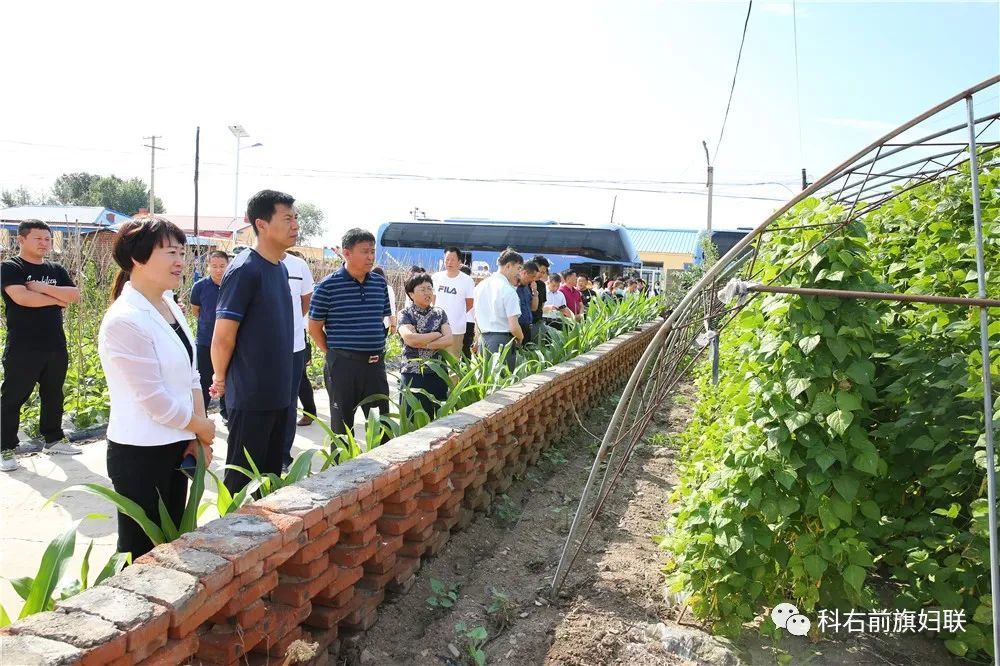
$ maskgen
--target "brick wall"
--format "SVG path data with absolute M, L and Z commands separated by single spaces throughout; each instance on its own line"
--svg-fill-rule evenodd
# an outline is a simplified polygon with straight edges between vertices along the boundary
M 0 654 L 4 664 L 227 664 L 276 662 L 296 639 L 319 643 L 320 650 L 310 664 L 328 664 L 328 649 L 343 632 L 361 632 L 371 627 L 386 596 L 403 594 L 410 588 L 423 558 L 438 554 L 452 533 L 465 527 L 539 457 L 546 445 L 568 432 L 575 422 L 569 402 L 580 412 L 624 383 L 656 330 L 652 323 L 637 333 L 623 335 L 582 356 L 532 376 L 473 405 L 345 463 L 271 495 L 155 549 L 104 583 L 58 603 L 55 611 L 33 615 L 6 628 L 0 636 Z

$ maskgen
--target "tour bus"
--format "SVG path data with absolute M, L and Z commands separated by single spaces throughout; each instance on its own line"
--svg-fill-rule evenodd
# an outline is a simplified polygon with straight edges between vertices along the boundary
M 752 229 L 748 227 L 742 227 L 735 230 L 713 230 L 711 233 L 711 240 L 716 247 L 720 258 L 723 256 L 748 234 Z M 694 264 L 701 264 L 704 260 L 704 252 L 702 246 L 702 241 L 706 232 L 702 231 L 699 234 L 694 256 Z M 752 251 L 752 244 L 751 243 L 743 253 Z M 742 252 L 740 257 L 744 256 Z
M 630 273 L 642 264 L 625 228 L 611 224 L 589 225 L 551 221 L 500 221 L 485 219 L 457 219 L 435 220 L 419 219 L 410 221 L 387 222 L 380 226 L 376 239 L 376 262 L 387 269 L 406 269 L 415 264 L 431 272 L 443 269 L 443 249 L 450 246 L 458 247 L 463 253 L 462 262 L 474 268 L 485 262 L 491 271 L 496 270 L 499 253 L 511 246 L 527 260 L 537 254 L 544 255 L 550 262 L 550 272 L 559 272 L 570 268 L 594 277 L 602 273 L 610 277 Z

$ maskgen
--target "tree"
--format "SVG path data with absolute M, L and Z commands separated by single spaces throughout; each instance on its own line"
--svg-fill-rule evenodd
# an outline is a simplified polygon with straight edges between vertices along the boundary
M 325 214 L 319 207 L 314 204 L 308 203 L 301 203 L 295 205 L 298 216 L 299 232 L 298 244 L 302 245 L 311 239 L 319 236 L 325 231 Z
M 36 196 L 23 185 L 14 190 L 3 190 L 0 194 L 0 204 L 4 207 L 26 206 L 33 205 L 43 205 L 52 203 L 51 197 L 47 198 L 43 196 Z
M 53 195 L 60 204 L 69 205 L 100 206 L 113 209 L 129 215 L 134 215 L 142 208 L 148 208 L 149 192 L 144 180 L 137 178 L 124 180 L 114 175 L 104 176 L 82 172 L 64 174 L 58 178 L 52 188 Z M 154 212 L 161 213 L 166 210 L 162 202 L 157 196 L 154 202 Z

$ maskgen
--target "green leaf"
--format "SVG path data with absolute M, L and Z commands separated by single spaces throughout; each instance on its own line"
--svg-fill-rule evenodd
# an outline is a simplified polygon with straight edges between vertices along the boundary
M 840 524 L 840 520 L 831 509 L 828 505 L 821 505 L 818 510 L 818 513 L 822 524 L 825 530 L 831 531 L 837 528 Z
M 973 622 L 987 625 L 992 622 L 992 605 L 980 604 L 973 615 Z
M 853 421 L 854 417 L 852 413 L 841 410 L 836 410 L 827 416 L 827 423 L 833 431 L 840 435 L 844 434 Z
M 856 360 L 850 364 L 845 372 L 849 378 L 857 384 L 870 385 L 874 377 L 875 366 L 872 362 L 865 360 Z
M 469 632 L 468 636 L 471 640 L 476 641 L 485 641 L 488 637 L 488 633 L 486 629 L 482 626 L 478 626 Z
M 852 465 L 860 471 L 873 475 L 877 473 L 878 458 L 877 454 L 865 452 L 855 456 Z
M 850 412 L 860 410 L 862 406 L 861 398 L 854 393 L 842 391 L 838 391 L 836 398 L 837 405 L 841 411 Z
M 143 509 L 136 503 L 111 489 L 96 483 L 86 483 L 72 486 L 56 493 L 45 503 L 47 504 L 63 493 L 78 490 L 92 494 L 108 501 L 115 505 L 116 509 L 136 522 L 155 546 L 165 542 L 162 530 L 148 517 Z
M 825 571 L 828 565 L 827 561 L 820 556 L 815 554 L 811 554 L 803 558 L 803 562 L 806 570 L 813 579 L 820 579 L 822 575 Z
M 855 591 L 860 594 L 861 593 L 866 574 L 865 570 L 861 567 L 850 563 L 844 570 L 843 575 L 845 582 Z
M 833 485 L 843 498 L 849 502 L 855 499 L 859 485 L 858 480 L 853 476 L 844 474 L 833 479 Z
M 813 413 L 825 415 L 837 409 L 837 403 L 831 394 L 824 391 L 816 394 L 812 402 Z
M 4 607 L 0 604 L 0 628 L 10 625 L 11 621 Z
M 27 600 L 34 582 L 34 578 L 26 576 L 27 577 L 21 577 L 9 579 L 9 581 L 17 594 L 23 600 Z
M 848 344 L 845 340 L 838 338 L 827 338 L 825 342 L 838 363 L 843 362 L 849 353 L 850 349 Z
M 163 532 L 165 540 L 168 542 L 175 540 L 179 537 L 179 533 L 177 527 L 170 516 L 165 504 L 158 492 L 158 509 L 161 528 Z
M 821 340 L 820 335 L 813 335 L 800 339 L 798 343 L 800 348 L 804 354 L 808 355 L 817 347 Z
M 811 386 L 811 382 L 809 379 L 799 378 L 792 378 L 787 380 L 785 386 L 789 396 L 794 398 L 807 390 Z
M 808 423 L 812 420 L 812 415 L 807 412 L 795 412 L 784 418 L 784 422 L 790 434 L 793 433 L 798 429 Z
M 824 450 L 816 454 L 815 461 L 821 470 L 825 472 L 837 459 L 830 453 Z
M 860 510 L 863 515 L 873 521 L 878 521 L 881 517 L 881 512 L 877 504 L 871 500 L 864 500 L 860 506 Z
M 84 554 L 81 564 L 80 579 L 81 589 L 84 590 L 88 588 L 89 572 L 89 558 L 93 548 L 94 542 L 92 538 Z
M 842 498 L 838 495 L 832 495 L 830 498 L 830 507 L 834 513 L 841 520 L 846 523 L 849 523 L 853 517 L 853 511 L 850 505 Z
M 95 580 L 94 585 L 97 585 L 121 571 L 126 565 L 131 563 L 132 559 L 131 553 L 123 553 L 115 552 L 109 559 Z
M 945 646 L 948 650 L 950 652 L 960 657 L 964 657 L 968 652 L 968 646 L 964 641 L 957 639 L 949 639 L 944 642 Z
M 58 582 L 62 577 L 65 568 L 75 549 L 76 535 L 77 528 L 80 523 L 76 522 L 65 532 L 51 541 L 48 545 L 40 562 L 38 571 L 34 579 L 31 590 L 19 615 L 19 619 L 47 610 Z

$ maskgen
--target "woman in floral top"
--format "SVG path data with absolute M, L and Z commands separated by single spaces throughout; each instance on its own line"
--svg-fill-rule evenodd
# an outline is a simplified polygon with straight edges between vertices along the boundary
M 436 351 L 449 347 L 453 339 L 447 316 L 443 309 L 431 305 L 434 295 L 432 275 L 425 273 L 419 273 L 409 278 L 405 284 L 406 293 L 413 303 L 399 312 L 398 331 L 404 342 L 401 390 L 408 386 L 413 389 L 422 389 L 442 402 L 447 398 L 448 383 L 424 363 L 435 355 Z M 431 420 L 435 417 L 438 405 L 425 395 L 417 392 L 416 396 Z M 408 409 L 401 396 L 401 408 Z

